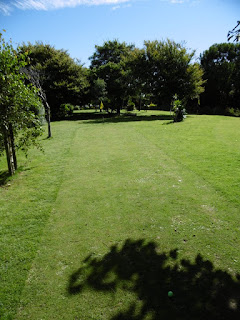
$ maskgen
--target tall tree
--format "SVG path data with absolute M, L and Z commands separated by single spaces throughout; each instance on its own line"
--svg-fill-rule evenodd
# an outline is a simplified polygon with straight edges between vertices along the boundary
M 25 75 L 21 73 L 21 69 L 26 66 L 27 54 L 19 54 L 13 47 L 11 43 L 6 43 L 1 32 L 0 34 L 0 138 L 1 140 L 0 145 L 5 148 L 7 159 L 9 175 L 13 175 L 17 167 L 16 147 L 20 148 L 26 151 L 31 144 L 37 145 L 36 139 L 41 133 L 41 124 L 38 115 L 39 110 L 42 106 L 35 89 L 30 85 L 26 85 L 25 80 Z
M 21 48 L 22 52 L 29 52 L 30 62 L 31 67 L 32 67 L 39 72 L 40 78 L 41 86 L 46 95 L 47 101 L 51 108 L 51 114 L 53 119 L 57 119 L 59 114 L 59 109 L 61 104 L 70 103 L 74 105 L 83 103 L 85 94 L 88 87 L 89 86 L 87 78 L 87 69 L 82 66 L 79 62 L 72 59 L 66 51 L 56 49 L 52 46 L 38 42 L 34 45 L 30 43 L 22 45 Z
M 99 78 L 98 77 L 95 81 L 94 79 L 91 88 L 91 94 L 92 100 L 94 104 L 98 105 L 102 102 L 104 102 L 104 104 L 107 100 L 106 99 L 107 95 L 106 84 L 104 80 Z
M 191 99 L 198 98 L 203 91 L 203 82 L 202 78 L 203 72 L 199 64 L 195 62 L 192 62 L 195 52 L 187 52 L 186 48 L 179 44 L 169 40 L 165 41 L 145 41 L 144 45 L 145 47 L 146 70 L 144 79 L 146 89 L 153 98 L 154 102 L 163 107 L 163 108 L 167 107 L 168 108 L 172 100 L 172 98 L 176 93 L 179 99 L 187 101 Z
M 125 76 L 128 80 L 128 95 L 137 103 L 139 111 L 141 109 L 143 100 L 148 96 L 148 103 L 150 103 L 151 98 L 148 94 L 147 85 L 147 79 L 146 75 L 148 71 L 148 62 L 145 55 L 145 51 L 146 50 L 142 49 L 135 48 L 129 52 L 129 54 L 124 56 L 123 59 L 125 67 Z
M 239 68 L 240 62 L 240 44 L 226 43 L 222 43 L 213 45 L 200 56 L 201 64 L 204 70 L 204 77 L 206 81 L 205 87 L 205 91 L 201 99 L 201 105 L 206 109 L 203 111 L 210 113 L 219 113 L 224 114 L 227 108 L 240 108 L 240 90 L 239 86 L 240 78 Z
M 96 75 L 96 78 L 100 78 L 104 80 L 106 84 L 106 89 L 108 93 L 109 105 L 110 109 L 116 109 L 118 114 L 120 113 L 120 110 L 124 103 L 127 97 L 128 83 L 125 77 L 124 63 L 123 56 L 128 55 L 131 50 L 135 47 L 132 45 L 128 45 L 124 42 L 120 44 L 117 40 L 105 42 L 102 46 L 95 46 L 95 52 L 90 58 L 91 62 L 91 66 L 90 66 L 92 73 Z

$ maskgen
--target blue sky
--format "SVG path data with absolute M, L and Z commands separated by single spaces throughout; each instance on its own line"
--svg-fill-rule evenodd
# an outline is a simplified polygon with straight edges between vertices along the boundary
M 95 45 L 101 45 L 106 41 L 116 39 L 134 44 L 138 47 L 142 47 L 144 40 L 163 40 L 168 38 L 177 42 L 184 42 L 187 48 L 196 50 L 196 57 L 213 44 L 227 41 L 227 32 L 235 26 L 240 17 L 240 0 L 5 0 L 0 0 L 0 29 L 6 29 L 5 39 L 11 39 L 16 44 L 39 41 L 53 45 L 57 49 L 63 49 L 68 51 L 72 58 L 80 59 L 85 66 L 89 65 L 89 57 L 94 53 Z

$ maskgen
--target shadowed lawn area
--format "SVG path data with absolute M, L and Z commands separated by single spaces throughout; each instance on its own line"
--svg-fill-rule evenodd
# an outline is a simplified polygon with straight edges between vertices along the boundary
M 156 320 L 162 317 L 173 319 L 239 319 L 240 287 L 238 275 L 240 268 L 239 245 L 240 165 L 240 138 L 239 119 L 216 116 L 191 116 L 185 122 L 169 125 L 169 112 L 149 112 L 137 114 L 141 121 L 103 120 L 84 116 L 84 120 L 57 122 L 53 124 L 53 139 L 43 141 L 46 154 L 31 152 L 32 163 L 25 164 L 31 169 L 15 176 L 9 187 L 0 188 L 2 225 L 1 239 L 3 246 L 1 253 L 3 267 L 0 272 L 4 293 L 0 296 L 3 318 L 32 319 Z M 145 113 L 153 121 L 144 121 Z M 173 297 L 168 297 L 168 291 L 173 291 Z

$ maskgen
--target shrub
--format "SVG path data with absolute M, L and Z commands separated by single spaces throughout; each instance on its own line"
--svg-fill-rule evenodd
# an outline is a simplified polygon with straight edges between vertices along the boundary
M 133 111 L 135 108 L 135 103 L 130 99 L 129 98 L 127 105 L 127 111 Z
M 174 122 L 179 122 L 183 121 L 186 117 L 186 113 L 187 114 L 185 109 L 181 100 L 177 99 L 178 100 L 174 100 L 173 105 L 173 118 Z
M 148 106 L 147 106 L 149 110 L 156 110 L 157 109 L 157 105 L 151 102 Z
M 226 110 L 226 115 L 231 116 L 240 117 L 240 110 L 239 109 L 229 108 Z
M 74 106 L 68 103 L 66 104 L 61 104 L 57 113 L 57 117 L 60 119 L 66 118 L 66 117 L 71 115 L 73 114 Z

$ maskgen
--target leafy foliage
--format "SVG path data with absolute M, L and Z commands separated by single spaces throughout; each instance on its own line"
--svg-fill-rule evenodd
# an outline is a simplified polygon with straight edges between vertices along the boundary
M 105 105 L 113 110 L 117 110 L 118 114 L 120 112 L 120 108 L 124 105 L 124 101 L 126 100 L 128 87 L 128 82 L 126 78 L 125 67 L 125 63 L 122 57 L 128 55 L 131 50 L 133 50 L 133 45 L 128 45 L 124 42 L 120 44 L 117 40 L 105 42 L 102 46 L 95 46 L 95 52 L 90 58 L 91 62 L 91 66 L 90 66 L 93 77 L 103 79 L 106 85 L 106 90 L 108 94 L 108 101 L 105 102 Z
M 21 74 L 21 68 L 26 67 L 28 54 L 26 53 L 19 54 L 15 49 L 14 51 L 12 44 L 5 41 L 1 33 L 0 34 L 0 129 L 1 149 L 3 149 L 3 144 L 4 144 L 7 156 L 9 169 L 9 173 L 13 174 L 17 166 L 16 159 L 15 148 L 20 148 L 26 152 L 31 144 L 38 146 L 37 138 L 41 133 L 41 123 L 38 115 L 39 111 L 42 107 L 42 105 L 37 95 L 36 89 L 31 85 L 26 85 L 25 80 L 25 74 Z
M 200 94 L 204 91 L 203 85 L 204 81 L 202 80 L 203 72 L 198 63 L 192 63 L 194 52 L 188 53 L 186 48 L 181 45 L 169 40 L 165 41 L 145 41 L 143 49 L 139 49 L 125 43 L 120 43 L 116 40 L 103 43 L 103 46 L 96 46 L 96 51 L 91 58 L 91 72 L 97 77 L 104 79 L 107 89 L 110 107 L 119 110 L 124 105 L 124 101 L 130 96 L 132 100 L 137 102 L 140 111 L 143 100 L 149 99 L 148 103 L 151 101 L 162 107 L 168 109 L 171 102 L 171 98 L 176 92 L 181 99 L 187 100 L 198 98 Z
M 106 82 L 102 79 L 98 78 L 95 80 L 93 80 L 91 90 L 91 99 L 94 104 L 98 105 L 100 101 L 102 101 L 106 102 L 107 101 L 107 97 Z
M 74 106 L 72 104 L 68 103 L 64 104 L 61 104 L 57 113 L 57 118 L 59 119 L 63 119 L 67 117 L 67 116 L 71 116 L 73 114 Z
M 227 109 L 231 108 L 238 109 L 240 108 L 240 44 L 226 43 L 222 43 L 213 45 L 201 55 L 201 64 L 204 70 L 204 79 L 206 80 L 205 87 L 205 91 L 201 98 L 202 112 L 225 114 Z
M 184 120 L 185 117 L 186 119 L 186 111 L 182 102 L 182 101 L 176 98 L 173 102 L 173 116 L 174 122 L 180 122 Z
M 147 63 L 146 74 L 147 82 L 145 87 L 148 93 L 152 95 L 152 100 L 156 103 L 164 108 L 168 108 L 171 102 L 171 97 L 176 93 L 180 99 L 184 99 L 186 100 L 197 98 L 203 91 L 203 82 L 202 78 L 203 72 L 198 63 L 193 63 L 191 62 L 194 56 L 194 52 L 188 53 L 186 48 L 179 44 L 169 40 L 165 41 L 152 41 L 154 42 L 146 41 L 145 44 L 145 51 Z
M 135 108 L 135 104 L 132 100 L 131 97 L 130 97 L 127 104 L 127 110 L 129 111 L 133 111 Z
M 52 46 L 38 42 L 35 44 L 25 44 L 21 47 L 21 51 L 25 52 L 29 51 L 30 63 L 33 67 L 39 71 L 42 85 L 47 97 L 47 100 L 51 108 L 52 118 L 57 120 L 59 112 L 60 104 L 70 103 L 74 105 L 84 103 L 85 95 L 89 85 L 87 80 L 88 72 L 79 62 L 72 59 L 66 51 L 56 49 Z

